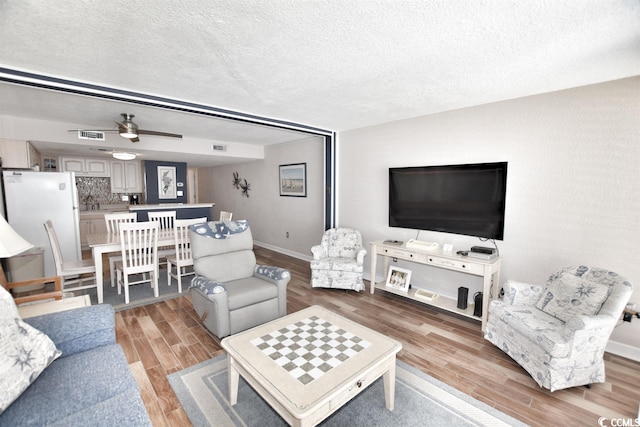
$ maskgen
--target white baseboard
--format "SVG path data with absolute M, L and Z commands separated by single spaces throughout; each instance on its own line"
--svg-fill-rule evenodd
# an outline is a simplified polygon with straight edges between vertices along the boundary
M 272 245 L 260 242 L 254 240 L 254 245 L 261 247 L 296 258 L 306 261 L 311 261 L 312 257 L 311 256 L 295 252 L 279 247 Z
M 632 346 L 626 344 L 613 341 L 609 341 L 606 347 L 606 351 L 612 354 L 632 360 L 640 362 L 640 348 Z

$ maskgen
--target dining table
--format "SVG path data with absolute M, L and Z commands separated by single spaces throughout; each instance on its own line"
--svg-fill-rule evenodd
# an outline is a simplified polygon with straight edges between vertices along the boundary
M 103 254 L 108 253 L 121 252 L 120 234 L 111 232 L 113 233 L 99 233 L 87 235 L 87 242 L 92 251 L 92 255 L 96 270 L 97 299 L 99 304 L 103 303 L 103 286 L 104 282 L 103 271 Z M 165 246 L 170 246 L 174 245 L 174 228 L 159 230 L 158 237 L 158 247 Z

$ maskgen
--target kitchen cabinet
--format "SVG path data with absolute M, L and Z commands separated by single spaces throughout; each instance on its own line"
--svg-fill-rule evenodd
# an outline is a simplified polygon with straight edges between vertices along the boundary
M 70 172 L 75 172 L 77 176 L 100 177 L 110 177 L 109 160 L 107 159 L 61 157 L 60 160 L 61 171 Z
M 142 169 L 140 161 L 130 160 L 126 161 L 112 160 L 110 163 L 111 187 L 112 193 L 143 193 L 142 176 Z
M 7 168 L 32 168 L 40 165 L 40 155 L 36 149 L 27 141 L 18 140 L 0 139 L 0 158 L 2 158 L 2 167 Z
M 105 224 L 104 213 L 86 212 L 88 213 L 81 212 L 80 215 L 79 225 L 80 237 L 80 241 L 82 249 L 88 249 L 87 236 L 90 234 L 107 233 L 106 222 Z

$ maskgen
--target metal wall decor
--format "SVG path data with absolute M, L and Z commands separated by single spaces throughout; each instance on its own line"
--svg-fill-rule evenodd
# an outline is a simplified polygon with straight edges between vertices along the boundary
M 233 175 L 233 179 L 232 184 L 234 188 L 241 190 L 241 195 L 248 198 L 249 196 L 250 185 L 247 181 L 247 180 L 239 177 L 239 173 L 236 171 L 231 175 Z

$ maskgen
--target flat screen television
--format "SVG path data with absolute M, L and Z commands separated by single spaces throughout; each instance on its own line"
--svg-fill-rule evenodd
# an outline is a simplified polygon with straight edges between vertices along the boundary
M 389 168 L 389 226 L 412 229 L 436 231 L 492 239 L 502 240 L 504 233 L 505 207 L 507 176 L 507 162 L 470 164 L 436 166 Z

